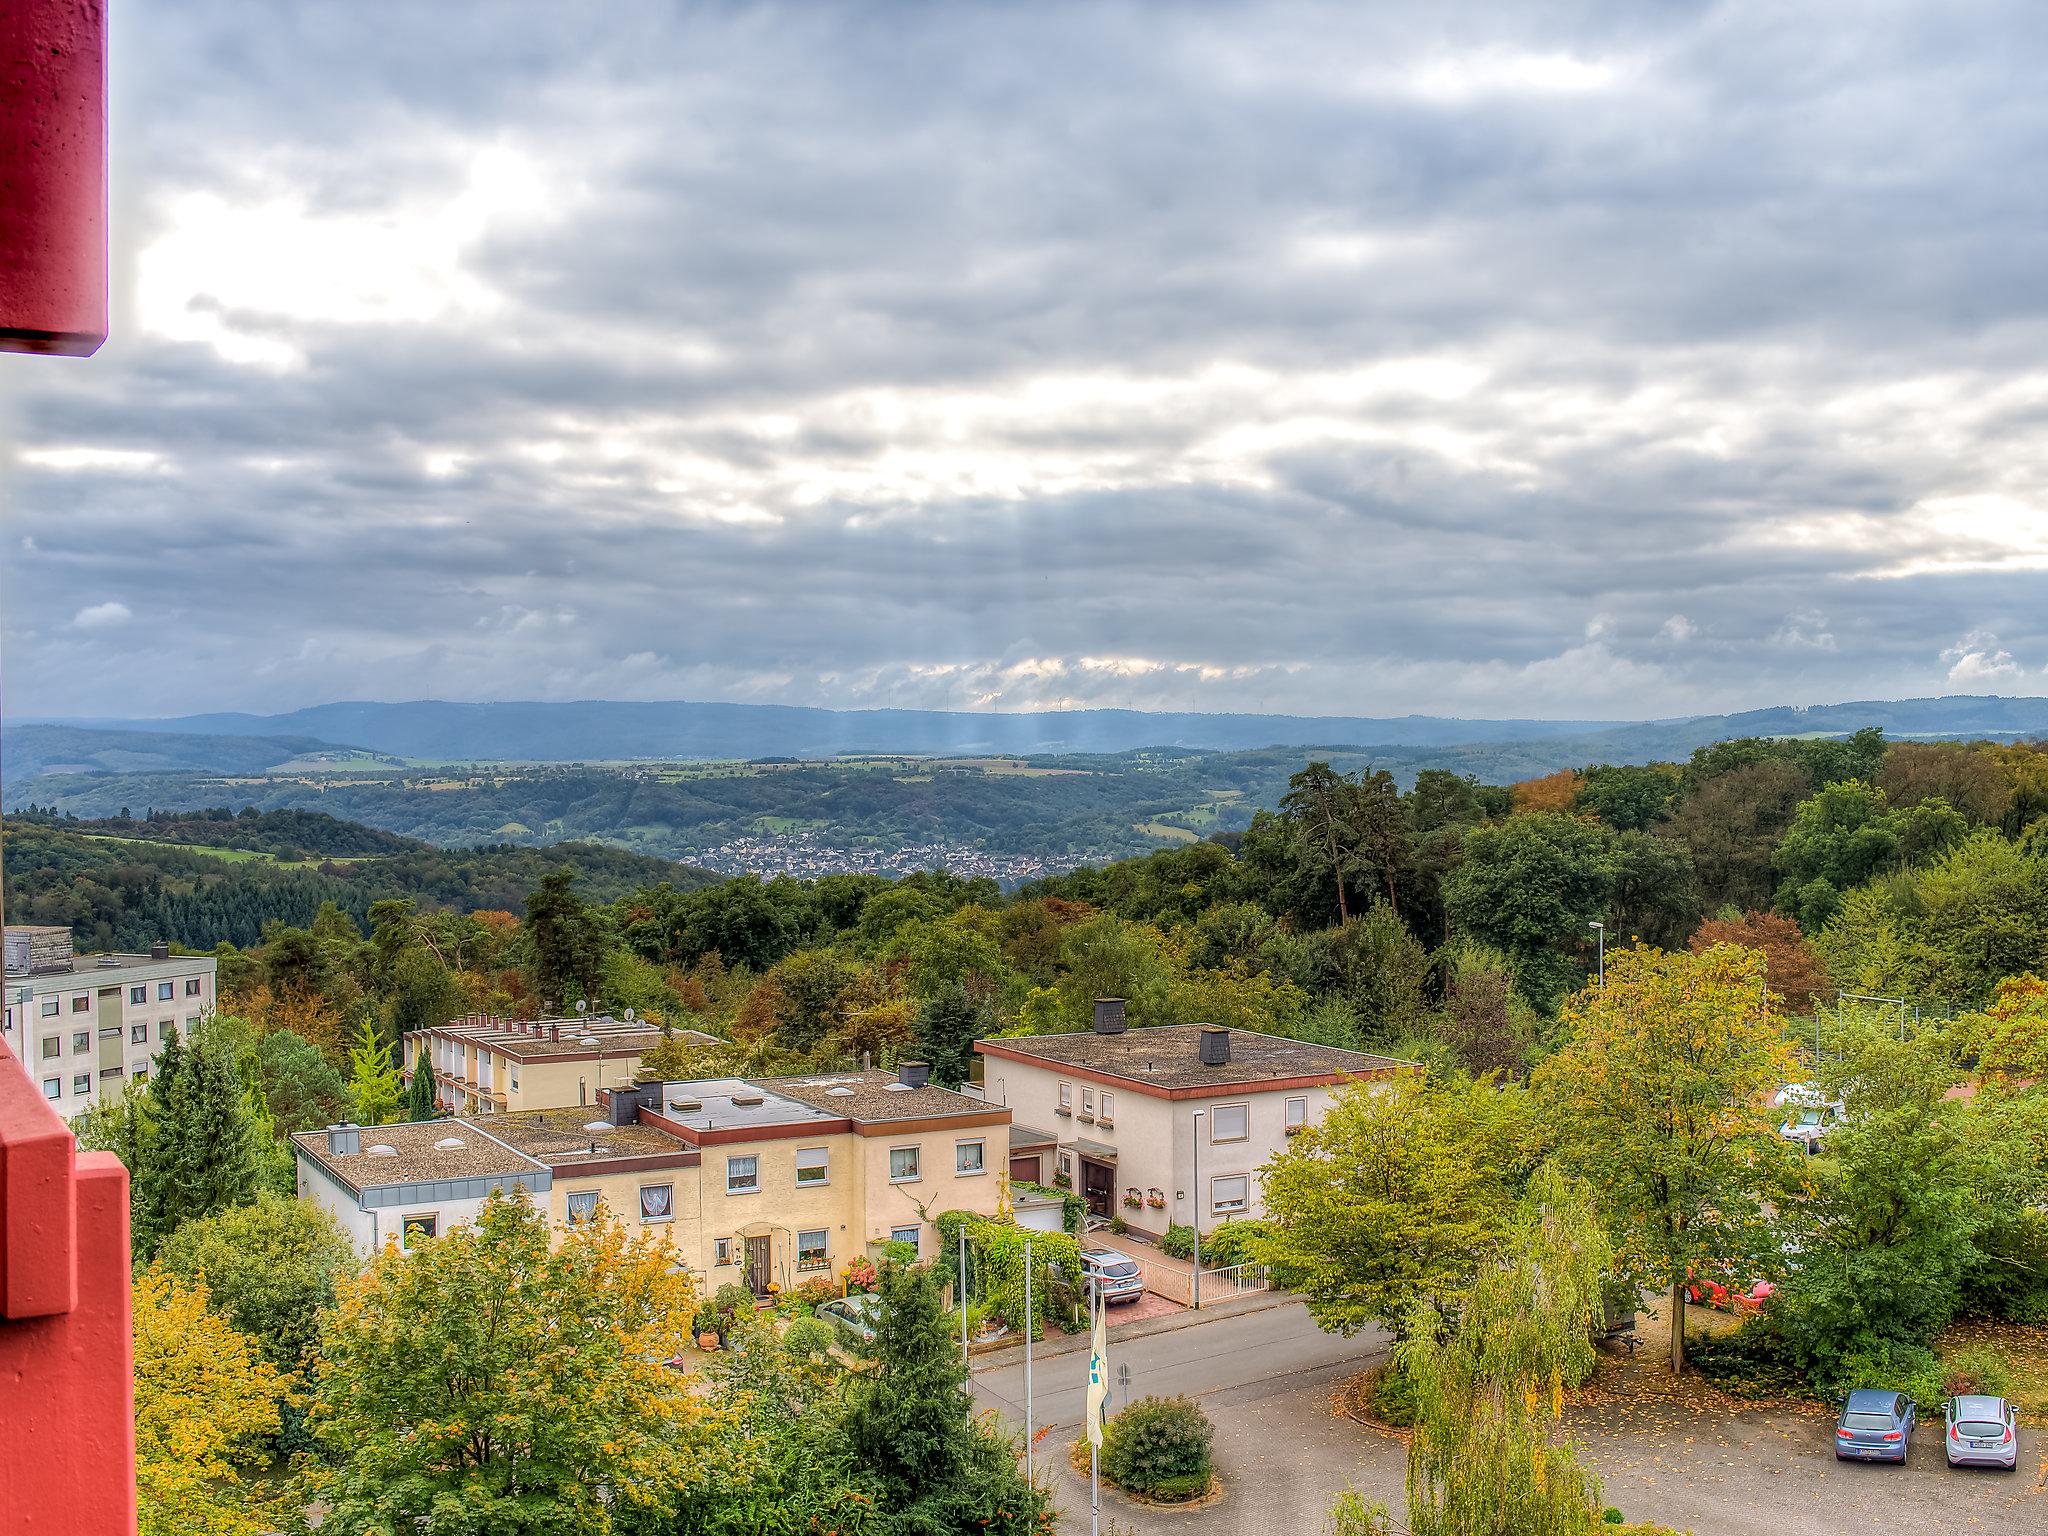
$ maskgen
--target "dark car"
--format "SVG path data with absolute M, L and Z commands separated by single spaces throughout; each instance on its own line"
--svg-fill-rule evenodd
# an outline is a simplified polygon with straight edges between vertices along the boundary
M 1861 1389 L 1851 1392 L 1845 1400 L 1836 1431 L 1836 1455 L 1839 1460 L 1883 1461 L 1904 1465 L 1916 1416 L 1914 1404 L 1905 1394 L 1883 1390 Z

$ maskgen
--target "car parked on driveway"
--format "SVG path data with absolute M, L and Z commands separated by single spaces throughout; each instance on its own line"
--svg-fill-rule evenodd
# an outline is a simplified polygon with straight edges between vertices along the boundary
M 879 1306 L 879 1297 L 871 1292 L 821 1302 L 816 1311 L 816 1316 L 833 1327 L 843 1346 L 869 1342 L 874 1339 L 876 1316 Z
M 1944 1405 L 1946 1458 L 1949 1466 L 1987 1466 L 2013 1470 L 2017 1465 L 2017 1417 L 2011 1402 L 1991 1395 L 1965 1395 L 1950 1400 Z
M 1905 1465 L 1916 1414 L 1914 1403 L 1904 1394 L 1886 1390 L 1860 1389 L 1848 1393 L 1838 1421 L 1835 1450 L 1838 1460 L 1887 1461 Z
M 1082 1247 L 1080 1254 L 1086 1280 L 1095 1286 L 1107 1303 L 1135 1301 L 1145 1294 L 1145 1286 L 1142 1271 L 1136 1261 L 1121 1251 L 1104 1246 Z

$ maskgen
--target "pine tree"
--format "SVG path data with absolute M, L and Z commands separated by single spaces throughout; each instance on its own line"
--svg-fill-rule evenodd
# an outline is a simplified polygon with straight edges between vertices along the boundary
M 439 1113 L 429 1054 L 423 1047 L 408 1083 L 405 1108 L 406 1119 L 413 1122 L 431 1120 Z
M 260 1184 L 262 1160 L 246 1087 L 226 1042 L 202 1025 L 170 1072 L 160 1057 L 160 1075 L 152 1094 L 154 1127 L 146 1142 L 141 1173 L 150 1185 L 150 1251 L 184 1221 L 252 1201 Z
M 966 1372 L 935 1283 L 927 1271 L 907 1264 L 885 1265 L 877 1287 L 880 1299 L 875 1338 L 866 1350 L 875 1368 L 860 1375 L 855 1391 L 858 1399 L 846 1420 L 851 1451 L 858 1462 L 871 1468 L 887 1491 L 885 1507 L 909 1504 L 921 1493 L 955 1485 L 968 1463 L 969 1424 L 963 1395 Z
M 350 1046 L 350 1092 L 353 1099 L 357 1123 L 368 1127 L 393 1122 L 400 1112 L 403 1086 L 399 1070 L 392 1061 L 390 1048 L 378 1035 L 374 1024 L 366 1016 Z

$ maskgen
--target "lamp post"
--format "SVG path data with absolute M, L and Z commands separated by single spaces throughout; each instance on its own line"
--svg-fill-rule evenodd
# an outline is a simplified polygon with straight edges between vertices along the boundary
M 1032 1438 L 1033 1433 L 1032 1378 L 1032 1343 L 1036 1325 L 1033 1304 L 1031 1240 L 1028 1229 L 1024 1238 L 1024 1371 L 1025 1467 L 1028 1486 L 1033 1484 L 1034 1462 Z
M 1194 1235 L 1193 1250 L 1194 1271 L 1192 1278 L 1192 1310 L 1200 1310 L 1200 1279 L 1201 1269 L 1200 1246 L 1200 1204 L 1199 1146 L 1205 1111 L 1198 1109 L 1193 1112 L 1193 1177 L 1191 1189 L 1191 1223 Z
M 1599 986 L 1604 990 L 1604 922 L 1596 920 L 1588 923 L 1589 928 L 1595 932 L 1596 939 L 1597 973 Z

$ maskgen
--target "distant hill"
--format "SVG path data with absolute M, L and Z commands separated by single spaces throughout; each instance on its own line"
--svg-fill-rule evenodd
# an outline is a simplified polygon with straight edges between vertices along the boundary
M 333 761 L 361 758 L 361 750 L 307 735 L 239 732 L 205 733 L 158 727 L 148 722 L 132 728 L 48 723 L 7 724 L 0 732 L 0 774 L 11 784 L 46 774 L 190 771 L 219 774 L 258 773 L 298 760 Z
M 1155 746 L 1233 752 L 1335 743 L 1416 759 L 1437 749 L 1510 746 L 1527 750 L 1510 756 L 1570 763 L 1672 757 L 1729 736 L 1843 734 L 1874 725 L 1893 737 L 2017 737 L 2048 734 L 2048 698 L 1956 697 L 1773 707 L 1736 714 L 1630 721 L 1254 715 L 1095 710 L 1000 713 L 900 710 L 837 710 L 749 704 L 675 702 L 333 703 L 279 715 L 211 714 L 160 720 L 85 720 L 9 727 L 9 777 L 37 772 L 184 769 L 220 773 L 257 771 L 308 753 L 347 753 L 333 743 L 351 742 L 378 753 L 431 761 L 597 762 L 666 759 L 816 758 L 848 753 L 999 754 L 1027 755 L 1116 753 Z M 264 740 L 234 763 L 224 742 Z M 122 760 L 123 755 L 156 751 L 164 756 L 148 762 Z M 182 744 L 151 749 L 149 738 L 168 735 Z
M 1311 717 L 1100 710 L 997 713 L 902 710 L 837 710 L 770 705 L 684 702 L 460 703 L 420 701 L 405 703 L 334 703 L 281 715 L 213 714 L 161 720 L 69 721 L 64 724 L 130 732 L 161 731 L 219 736 L 314 736 L 423 760 L 574 762 L 662 759 L 813 758 L 845 753 L 1020 754 L 1119 752 L 1154 745 L 1229 751 L 1326 742 L 1444 745 L 1475 741 L 1532 739 L 1604 729 L 1621 721 L 1470 720 L 1430 717 Z

